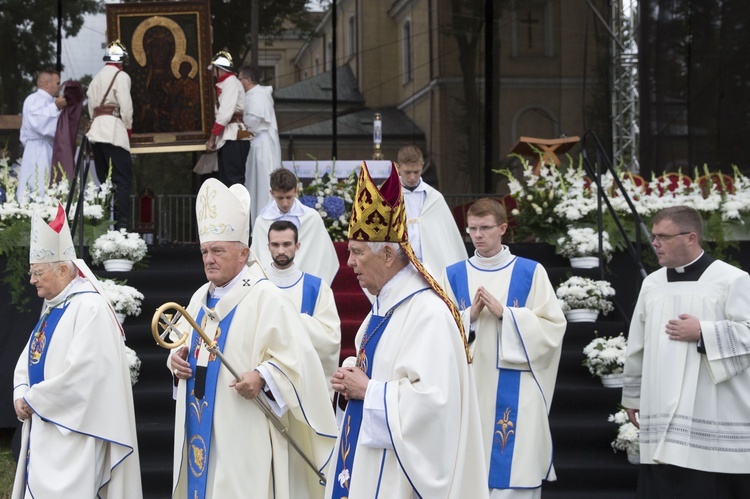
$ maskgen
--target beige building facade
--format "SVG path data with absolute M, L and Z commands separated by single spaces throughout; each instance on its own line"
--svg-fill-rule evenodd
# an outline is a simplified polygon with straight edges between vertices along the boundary
M 275 40 L 260 51 L 262 65 L 273 64 L 277 91 L 276 110 L 281 132 L 283 159 L 307 159 L 307 155 L 329 160 L 332 153 L 331 67 L 337 67 L 338 88 L 337 159 L 369 159 L 372 154 L 372 117 L 377 111 L 383 115 L 383 149 L 386 159 L 395 160 L 395 152 L 404 144 L 415 143 L 421 146 L 437 170 L 439 187 L 446 195 L 502 190 L 496 174 L 489 185 L 484 186 L 485 152 L 485 89 L 486 57 L 483 19 L 485 2 L 477 0 L 338 0 L 336 20 L 336 63 L 333 59 L 333 16 L 330 9 L 322 17 L 313 38 L 305 42 L 290 36 L 288 40 Z M 607 120 L 607 93 L 606 89 L 609 39 L 606 28 L 585 0 L 508 0 L 495 2 L 493 84 L 492 168 L 503 167 L 506 157 L 521 136 L 548 138 L 579 135 Z M 474 74 L 467 81 L 461 63 L 461 51 L 451 29 L 455 24 L 451 4 L 461 4 L 468 23 L 461 37 L 476 41 L 473 59 Z M 465 80 L 479 99 L 478 111 L 467 124 Z M 605 19 L 609 17 L 607 0 L 592 2 Z

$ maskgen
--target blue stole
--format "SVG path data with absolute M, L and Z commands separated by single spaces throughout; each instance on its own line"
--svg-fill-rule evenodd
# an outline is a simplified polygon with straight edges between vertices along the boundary
M 58 324 L 69 303 L 67 303 L 62 307 L 54 308 L 44 313 L 33 330 L 29 344 L 28 373 L 30 387 L 44 380 L 44 368 L 49 345 Z
M 363 408 L 364 400 L 348 400 L 341 430 L 339 449 L 334 477 L 335 482 L 331 499 L 348 499 L 354 459 L 363 416 Z M 365 331 L 358 356 L 358 368 L 360 365 L 370 379 L 372 376 L 372 367 L 375 350 L 380 339 L 390 320 L 393 313 L 397 307 L 416 294 L 430 288 L 425 288 L 417 291 L 404 298 L 388 310 L 385 316 L 372 315 Z M 364 357 L 364 361 L 359 360 Z
M 496 398 L 495 429 L 493 435 L 488 483 L 490 488 L 504 489 L 510 487 L 511 469 L 515 443 L 515 429 L 517 424 L 521 371 L 498 367 L 499 371 Z M 524 307 L 529 294 L 537 262 L 516 256 L 512 274 L 505 307 Z M 462 261 L 452 265 L 446 269 L 449 282 L 459 304 L 471 303 L 471 296 L 469 292 L 466 262 Z
M 313 316 L 321 285 L 321 278 L 310 274 L 304 273 L 303 278 L 302 301 L 300 311 L 302 314 L 306 314 L 310 316 Z
M 44 380 L 44 369 L 46 360 L 47 348 L 50 345 L 53 335 L 60 320 L 70 303 L 69 299 L 77 294 L 89 293 L 94 291 L 85 291 L 83 292 L 70 294 L 64 301 L 63 306 L 53 308 L 48 310 L 41 316 L 32 333 L 29 343 L 28 374 L 30 387 Z
M 202 399 L 196 398 L 194 394 L 195 386 L 195 376 L 188 378 L 186 388 L 186 428 L 188 464 L 188 497 L 192 499 L 203 499 L 205 496 L 211 439 L 211 431 L 215 405 L 216 385 L 221 362 L 216 359 L 211 359 L 206 367 L 205 382 L 205 393 Z M 219 349 L 223 352 L 228 332 L 235 309 L 222 319 L 217 330 L 218 334 L 214 341 L 218 343 Z M 203 340 L 194 330 L 191 341 L 191 349 L 188 358 L 191 369 L 196 373 L 197 349 Z M 219 299 L 207 298 L 207 308 L 214 308 Z M 196 318 L 196 323 L 201 324 L 205 313 L 202 307 Z

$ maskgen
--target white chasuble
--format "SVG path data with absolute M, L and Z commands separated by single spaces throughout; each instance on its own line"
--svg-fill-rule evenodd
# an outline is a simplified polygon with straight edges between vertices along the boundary
M 466 330 L 470 331 L 470 302 L 479 286 L 483 286 L 505 307 L 501 321 L 484 307 L 474 325 L 476 338 L 471 346 L 473 357 L 472 367 L 479 399 L 484 447 L 489 473 L 496 430 L 504 435 L 502 447 L 495 452 L 512 452 L 512 456 L 504 455 L 500 470 L 504 476 L 502 488 L 540 488 L 542 480 L 554 481 L 556 477 L 552 463 L 552 445 L 548 416 L 552 401 L 566 322 L 552 286 L 543 267 L 534 261 L 526 260 L 531 266 L 532 276 L 525 304 L 515 305 L 516 299 L 509 294 L 516 258 L 505 245 L 499 254 L 489 258 L 475 256 L 468 260 L 454 265 L 465 267 L 469 298 L 459 298 L 451 287 L 447 272 L 443 274 L 443 286 L 462 312 Z M 499 400 L 505 393 L 497 388 L 502 372 L 516 377 L 517 409 L 497 412 L 499 403 L 506 409 L 504 400 Z M 498 414 L 502 420 L 514 422 L 503 427 L 496 427 Z
M 271 375 L 271 381 L 289 410 L 280 418 L 295 439 L 320 470 L 326 471 L 336 432 L 335 420 L 328 395 L 327 383 L 316 354 L 293 306 L 275 285 L 266 279 L 257 264 L 243 269 L 232 285 L 238 288 L 251 287 L 236 305 L 223 352 L 228 362 L 240 373 L 258 368 Z M 229 385 L 233 377 L 223 366 L 218 373 L 207 482 L 206 497 L 223 498 L 237 497 L 301 499 L 322 497 L 324 490 L 314 474 L 273 426 L 253 401 L 244 399 Z M 175 430 L 173 498 L 187 499 L 187 472 L 185 432 L 186 403 L 185 382 L 181 380 L 178 385 Z M 205 304 L 209 283 L 194 293 L 187 310 L 194 318 Z M 233 288 L 220 298 L 214 310 L 219 320 L 231 313 Z M 190 331 L 189 325 L 177 324 L 181 331 Z
M 359 349 L 369 320 L 373 315 L 381 316 L 398 303 L 377 345 L 373 358 L 367 359 L 372 369 L 372 380 L 383 384 L 380 390 L 368 390 L 364 402 L 365 412 L 351 472 L 348 498 L 443 498 L 447 499 L 488 498 L 476 397 L 461 338 L 450 311 L 434 291 L 428 289 L 404 300 L 408 296 L 428 286 L 411 264 L 384 285 L 375 301 L 372 313 L 366 318 L 355 339 L 355 346 Z M 346 435 L 340 434 L 335 449 L 335 457 L 346 450 Z M 330 476 L 326 497 L 332 497 L 334 481 L 346 478 Z M 381 412 L 383 417 L 368 417 L 368 411 Z M 383 396 L 371 398 L 374 392 Z

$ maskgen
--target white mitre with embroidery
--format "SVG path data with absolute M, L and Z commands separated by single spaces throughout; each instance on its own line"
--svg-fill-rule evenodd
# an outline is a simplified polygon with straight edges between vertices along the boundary
M 65 211 L 61 204 L 58 204 L 58 210 L 54 219 L 48 225 L 35 209 L 31 219 L 29 264 L 51 263 L 76 259 L 76 254 Z
M 216 241 L 237 241 L 249 245 L 250 231 L 250 205 L 251 199 L 248 191 L 243 184 L 235 184 L 228 188 L 219 180 L 211 178 L 206 180 L 200 188 L 196 201 L 196 214 L 200 243 Z

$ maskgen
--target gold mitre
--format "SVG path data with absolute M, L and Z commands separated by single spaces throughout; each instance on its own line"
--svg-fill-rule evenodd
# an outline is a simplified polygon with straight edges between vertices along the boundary
M 214 178 L 209 178 L 202 185 L 196 199 L 196 214 L 200 243 L 216 241 L 237 241 L 248 245 L 250 233 L 250 195 L 244 185 L 237 183 L 228 188 L 220 181 Z
M 400 180 L 396 167 L 392 162 L 390 175 L 379 189 L 370 175 L 365 162 L 363 162 L 355 193 L 349 227 L 348 238 L 360 241 L 383 242 L 404 242 L 408 240 L 406 217 L 406 212 Z
M 350 240 L 377 242 L 395 242 L 401 246 L 411 263 L 448 307 L 458 328 L 464 347 L 467 360 L 471 364 L 471 359 L 462 320 L 459 311 L 442 288 L 417 258 L 408 240 L 406 212 L 401 184 L 396 165 L 392 163 L 389 178 L 378 188 L 372 179 L 367 168 L 366 162 L 363 162 L 359 177 L 352 208 L 348 236 Z

